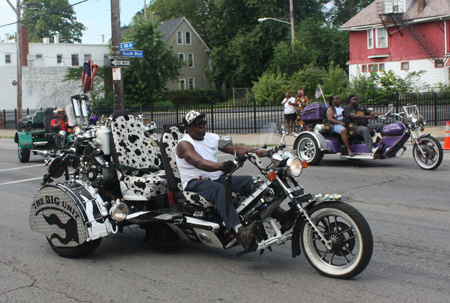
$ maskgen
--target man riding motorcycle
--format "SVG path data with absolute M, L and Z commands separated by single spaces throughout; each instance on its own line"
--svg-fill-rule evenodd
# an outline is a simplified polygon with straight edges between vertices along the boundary
M 348 102 L 349 106 L 345 108 L 344 112 L 344 116 L 350 137 L 355 135 L 363 137 L 367 147 L 372 153 L 372 157 L 378 152 L 379 148 L 373 148 L 373 142 L 371 132 L 374 131 L 381 132 L 381 131 L 385 125 L 381 123 L 369 123 L 368 119 L 374 120 L 376 115 L 383 115 L 386 113 L 377 112 L 366 109 L 359 108 L 359 99 L 357 95 L 353 94 L 349 96 Z
M 238 242 L 246 249 L 255 243 L 255 237 L 251 226 L 243 227 L 233 206 L 229 209 L 227 222 L 225 183 L 225 177 L 222 173 L 228 173 L 235 169 L 235 163 L 231 160 L 220 163 L 217 159 L 219 136 L 215 134 L 206 132 L 206 124 L 205 115 L 195 111 L 191 111 L 184 117 L 184 122 L 186 126 L 186 135 L 179 142 L 176 147 L 176 160 L 179 170 L 183 189 L 193 192 L 196 192 L 215 205 L 228 230 L 233 229 L 237 234 Z M 232 191 L 247 196 L 251 194 L 252 176 L 233 176 L 232 181 Z M 237 155 L 244 155 L 246 151 L 254 149 L 247 146 L 235 146 Z M 269 153 L 265 150 L 254 150 L 253 152 L 262 157 L 267 157 Z M 228 146 L 219 150 L 229 154 L 234 154 L 232 146 Z

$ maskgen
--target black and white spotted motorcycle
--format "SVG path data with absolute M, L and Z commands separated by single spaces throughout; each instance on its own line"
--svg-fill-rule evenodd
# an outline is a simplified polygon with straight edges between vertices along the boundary
M 221 249 L 239 246 L 234 233 L 227 231 L 214 205 L 197 194 L 181 190 L 180 178 L 174 159 L 174 147 L 184 134 L 184 126 L 178 123 L 165 126 L 157 149 L 144 134 L 142 126 L 129 111 L 116 111 L 107 126 L 75 131 L 75 143 L 70 156 L 61 155 L 61 160 L 70 170 L 67 180 L 55 183 L 50 180 L 39 189 L 31 205 L 29 220 L 31 230 L 44 234 L 51 248 L 59 255 L 65 257 L 76 257 L 90 253 L 98 248 L 103 237 L 126 231 L 126 226 L 135 225 L 145 230 L 144 240 L 161 246 L 173 245 L 180 240 L 190 241 Z M 298 182 L 303 170 L 303 164 L 280 144 L 275 148 L 269 164 L 263 165 L 256 155 L 251 152 L 237 158 L 237 171 L 246 162 L 254 164 L 262 174 L 254 179 L 254 193 L 248 197 L 243 197 L 227 191 L 228 206 L 234 205 L 244 224 L 252 224 L 258 240 L 251 250 L 262 252 L 291 241 L 293 257 L 299 256 L 302 250 L 310 264 L 323 275 L 338 278 L 350 278 L 362 272 L 371 260 L 373 241 L 370 227 L 362 215 L 355 209 L 342 201 L 339 195 L 309 195 Z M 282 225 L 273 217 L 279 205 L 287 199 L 291 218 Z M 220 146 L 233 145 L 231 138 L 222 138 Z M 76 144 L 83 147 L 83 154 L 76 155 Z M 234 171 L 228 177 L 232 178 Z M 242 251 L 237 254 L 250 252 Z

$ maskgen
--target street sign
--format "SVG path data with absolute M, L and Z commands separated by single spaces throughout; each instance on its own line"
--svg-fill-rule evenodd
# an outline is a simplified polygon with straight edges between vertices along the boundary
M 134 42 L 127 42 L 125 43 L 120 43 L 119 46 L 120 50 L 133 49 L 134 47 Z
M 138 58 L 142 58 L 144 57 L 144 53 L 143 51 L 139 51 L 135 50 L 136 51 L 122 51 L 122 57 Z
M 111 66 L 113 67 L 126 66 L 130 66 L 130 60 L 128 59 L 112 59 L 111 62 Z
M 113 80 L 116 81 L 120 81 L 121 79 L 121 68 L 119 67 L 115 68 L 112 68 L 113 74 Z

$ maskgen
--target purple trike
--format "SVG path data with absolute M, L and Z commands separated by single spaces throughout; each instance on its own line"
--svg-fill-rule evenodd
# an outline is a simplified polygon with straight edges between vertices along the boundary
M 356 137 L 350 137 L 350 145 L 351 149 L 355 155 L 352 157 L 348 156 L 346 147 L 344 145 L 341 136 L 335 133 L 331 134 L 325 131 L 325 127 L 323 121 L 327 108 L 327 104 L 323 103 L 315 103 L 309 105 L 304 108 L 302 116 L 302 121 L 308 126 L 309 130 L 300 132 L 296 137 L 294 142 L 293 149 L 300 159 L 307 161 L 309 165 L 318 165 L 325 154 L 332 154 L 341 153 L 341 158 L 365 160 L 382 159 L 401 157 L 406 150 L 405 144 L 410 137 L 413 145 L 413 156 L 416 162 L 422 169 L 429 170 L 434 170 L 441 164 L 443 157 L 443 150 L 441 145 L 438 140 L 429 134 L 421 134 L 426 124 L 425 120 L 420 114 L 416 105 L 411 105 L 403 106 L 403 111 L 398 113 L 393 113 L 393 106 L 389 104 L 389 111 L 384 115 L 378 117 L 378 121 L 394 121 L 385 126 L 380 133 L 374 134 L 373 138 L 375 147 L 379 147 L 378 152 L 373 155 L 368 149 L 362 138 Z M 397 155 L 401 149 L 400 155 Z

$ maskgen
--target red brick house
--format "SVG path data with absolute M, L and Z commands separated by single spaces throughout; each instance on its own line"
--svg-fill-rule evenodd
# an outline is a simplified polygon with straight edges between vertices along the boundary
M 440 82 L 450 84 L 450 0 L 376 0 L 340 27 L 340 30 L 349 31 L 350 54 L 349 69 L 349 77 L 355 76 L 359 72 L 363 73 L 384 70 L 391 70 L 399 76 L 404 77 L 410 72 L 423 70 L 427 71 L 421 80 L 433 86 Z

